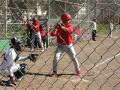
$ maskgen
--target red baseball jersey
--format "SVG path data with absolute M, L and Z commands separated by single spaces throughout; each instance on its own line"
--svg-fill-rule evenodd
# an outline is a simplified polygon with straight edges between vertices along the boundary
M 40 31 L 42 37 L 45 37 L 47 35 L 46 31 L 42 30 L 43 31 Z
M 55 30 L 52 32 L 51 31 L 51 36 L 56 36 L 57 38 L 57 43 L 63 45 L 71 45 L 69 44 L 73 43 L 73 38 L 71 34 L 73 32 L 73 28 L 72 24 L 68 24 L 64 26 L 68 29 L 65 31 L 59 26 L 56 26 Z
M 35 20 L 33 23 L 34 32 L 40 32 L 39 28 L 40 29 L 39 27 L 40 25 L 38 20 Z

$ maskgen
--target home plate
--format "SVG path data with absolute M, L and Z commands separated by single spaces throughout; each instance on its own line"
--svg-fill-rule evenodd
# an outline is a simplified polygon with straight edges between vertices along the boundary
M 77 79 L 69 80 L 73 82 L 78 82 L 82 81 L 86 83 L 88 83 L 90 81 L 86 79 L 81 79 L 83 80 L 79 79 L 75 78 Z
M 67 78 L 58 78 L 59 80 L 66 81 L 70 81 L 75 83 L 78 82 L 84 82 L 86 83 L 91 82 L 89 80 L 85 79 L 81 78 L 83 79 L 79 78 L 75 78 L 73 79 Z

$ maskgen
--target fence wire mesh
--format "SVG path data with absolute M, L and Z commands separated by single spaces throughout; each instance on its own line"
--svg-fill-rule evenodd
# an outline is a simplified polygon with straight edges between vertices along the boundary
M 38 60 L 34 63 L 28 60 L 23 62 L 28 65 L 29 69 L 27 73 L 23 77 L 21 80 L 16 82 L 17 85 L 10 87 L 1 83 L 9 78 L 4 77 L 0 74 L 0 90 L 119 90 L 120 86 L 120 62 L 119 60 L 120 54 L 120 2 L 119 0 L 0 0 L 0 56 L 10 47 L 9 44 L 10 39 L 14 36 L 18 37 L 22 42 L 22 51 L 21 55 L 25 56 L 31 53 L 30 48 L 26 45 L 28 37 L 25 24 L 21 20 L 21 16 L 27 16 L 28 20 L 35 16 L 38 18 L 40 22 L 48 33 L 50 27 L 54 27 L 60 20 L 61 15 L 65 12 L 69 12 L 72 15 L 74 28 L 80 25 L 80 35 L 77 39 L 74 45 L 77 54 L 76 56 L 79 60 L 81 67 L 81 71 L 82 71 L 80 76 L 76 76 L 74 70 L 73 63 L 69 57 L 66 53 L 64 54 L 59 62 L 58 67 L 58 71 L 59 77 L 55 77 L 51 76 L 52 71 L 52 67 L 56 46 L 56 42 L 55 38 L 48 36 L 47 38 L 48 42 L 48 46 L 44 52 L 40 52 L 38 46 L 34 51 L 39 54 Z M 97 32 L 96 41 L 92 41 L 92 19 L 96 17 L 97 23 Z M 110 22 L 114 23 L 113 24 L 113 30 L 110 30 Z M 1 56 L 0 61 L 2 62 L 3 58 Z M 17 63 L 22 63 L 21 61 Z

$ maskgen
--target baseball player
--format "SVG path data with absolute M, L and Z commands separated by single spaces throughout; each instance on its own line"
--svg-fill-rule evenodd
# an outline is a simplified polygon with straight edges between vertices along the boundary
M 39 26 L 41 27 L 41 31 L 40 31 L 43 43 L 44 49 L 48 48 L 47 47 L 47 32 L 45 31 L 45 27 Z
M 31 45 L 32 43 L 31 48 L 32 48 L 31 51 L 34 51 L 34 45 L 33 45 L 36 37 L 38 42 L 39 47 L 43 48 L 42 49 L 41 51 L 44 51 L 44 48 L 41 36 L 40 31 L 40 24 L 36 17 L 33 17 L 32 21 L 33 19 L 33 27 L 34 33 L 32 34 L 32 38 Z
M 114 26 L 112 21 L 110 21 L 109 24 L 109 36 L 111 39 L 112 35 L 112 31 L 114 30 Z
M 95 39 L 96 37 L 96 28 L 97 30 L 96 18 L 93 18 L 92 23 L 92 40 L 95 41 L 97 40 Z
M 18 70 L 19 71 L 21 67 L 21 65 L 16 63 L 16 61 L 19 61 L 24 60 L 22 61 L 29 59 L 31 60 L 30 57 L 31 59 L 30 55 L 24 57 L 20 56 L 19 55 L 21 51 L 20 40 L 19 42 L 17 38 L 12 38 L 11 41 L 11 45 L 10 43 L 11 47 L 2 55 L 3 59 L 3 60 L 0 66 L 0 74 L 4 76 L 11 78 L 8 80 L 9 84 L 13 85 L 17 85 L 15 84 L 15 80 L 19 78 L 17 78 L 16 79 L 15 73 L 16 73 L 17 76 L 18 77 L 20 78 L 22 76 L 19 76 L 19 74 Z M 16 72 L 18 72 L 17 74 Z
M 73 46 L 73 39 L 72 35 L 71 35 L 73 31 L 73 27 L 71 23 L 72 18 L 70 14 L 68 13 L 64 13 L 61 17 L 62 23 L 58 24 L 57 25 L 55 28 L 56 29 L 49 34 L 52 36 L 56 36 L 57 38 L 57 42 L 58 44 L 57 49 L 56 49 L 54 58 L 53 63 L 53 75 L 57 76 L 57 65 L 60 59 L 64 52 L 65 52 L 69 55 L 72 60 L 73 61 L 76 73 L 76 75 L 78 75 L 79 77 L 80 73 L 80 66 L 78 60 L 76 56 L 76 54 L 75 50 Z
M 33 16 L 32 20 L 32 24 L 31 21 L 30 22 L 26 16 L 23 16 L 22 19 L 23 23 L 26 25 L 28 30 L 27 29 L 28 33 L 28 37 L 29 35 L 28 39 L 30 39 L 27 41 L 31 40 L 30 45 L 31 43 L 30 47 L 31 45 L 31 51 L 34 51 L 34 46 L 36 46 L 36 44 L 43 49 L 40 51 L 44 51 L 43 43 L 42 40 L 40 32 L 40 23 L 35 16 L 34 18 Z

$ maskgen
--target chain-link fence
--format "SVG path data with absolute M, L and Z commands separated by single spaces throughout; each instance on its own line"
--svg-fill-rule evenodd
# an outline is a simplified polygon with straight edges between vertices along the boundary
M 79 60 L 81 67 L 81 75 L 76 77 L 75 73 L 72 61 L 70 60 L 68 55 L 66 54 L 63 55 L 61 60 L 58 63 L 58 77 L 51 76 L 52 70 L 52 66 L 56 47 L 56 43 L 55 38 L 48 35 L 47 38 L 48 42 L 48 46 L 44 52 L 40 52 L 38 46 L 35 50 L 35 54 L 36 53 L 40 54 L 38 60 L 34 63 L 28 60 L 23 62 L 29 66 L 28 73 L 24 75 L 22 79 L 15 83 L 18 85 L 10 87 L 4 84 L 6 77 L 0 76 L 0 89 L 3 90 L 119 90 L 120 86 L 120 63 L 119 59 L 120 53 L 120 19 L 119 15 L 120 7 L 120 1 L 118 0 L 61 0 L 0 0 L 0 55 L 2 55 L 5 50 L 9 48 L 9 40 L 15 36 L 22 40 L 23 46 L 23 50 L 21 55 L 25 56 L 31 53 L 30 48 L 26 46 L 27 42 L 28 35 L 27 34 L 26 27 L 20 18 L 25 15 L 30 21 L 32 17 L 37 17 L 43 27 L 45 27 L 46 32 L 50 32 L 49 29 L 51 27 L 53 28 L 60 20 L 61 15 L 65 12 L 69 12 L 73 19 L 72 21 L 74 28 L 80 26 L 80 33 L 75 42 L 74 47 L 76 51 L 77 55 L 76 56 Z M 93 20 L 95 17 L 97 24 L 97 33 L 95 37 L 97 41 L 93 41 L 92 38 Z M 114 25 L 112 31 L 110 28 L 110 21 Z M 3 59 L 1 56 L 0 61 L 1 59 L 1 63 Z M 22 62 L 17 62 L 20 63 Z

